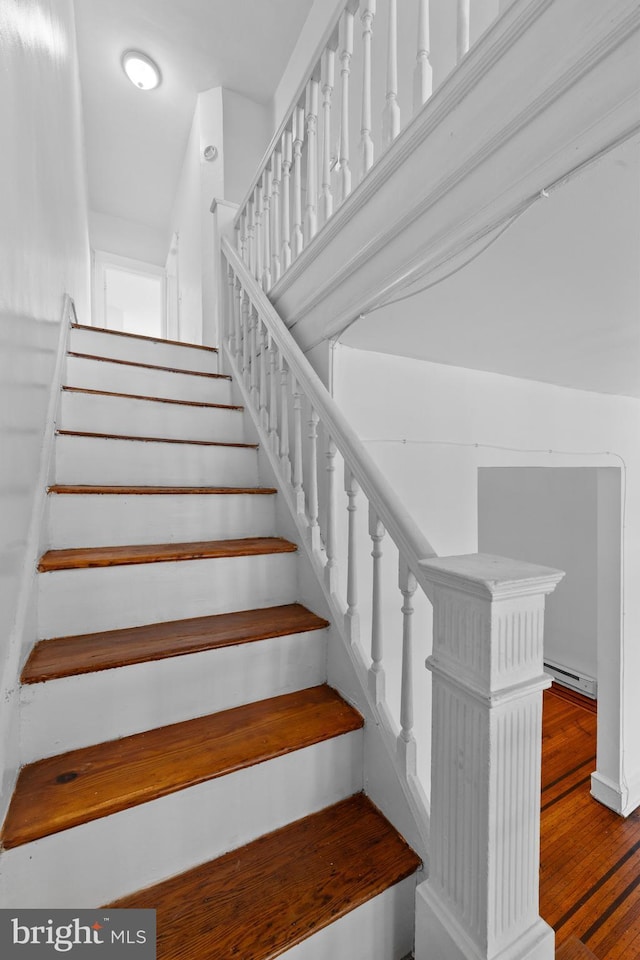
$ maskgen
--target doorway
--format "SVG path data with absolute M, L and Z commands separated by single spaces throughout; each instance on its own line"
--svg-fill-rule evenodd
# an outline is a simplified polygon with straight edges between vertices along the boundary
M 96 251 L 94 255 L 94 325 L 107 329 L 157 338 L 167 338 L 166 308 L 166 278 L 164 269 L 153 265 Z

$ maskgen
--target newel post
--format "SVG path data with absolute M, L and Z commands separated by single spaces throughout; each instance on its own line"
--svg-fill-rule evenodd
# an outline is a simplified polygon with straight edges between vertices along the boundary
M 540 773 L 542 721 L 542 691 L 552 682 L 543 672 L 543 627 L 545 595 L 551 593 L 564 574 L 558 570 L 482 554 L 427 560 L 420 565 L 430 583 L 434 612 L 433 654 L 426 663 L 433 676 L 430 853 L 429 878 L 416 891 L 416 960 L 554 960 L 554 932 L 539 916 Z

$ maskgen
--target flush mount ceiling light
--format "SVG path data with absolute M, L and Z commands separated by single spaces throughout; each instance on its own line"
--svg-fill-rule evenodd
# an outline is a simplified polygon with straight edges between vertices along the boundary
M 160 70 L 154 61 L 148 56 L 140 51 L 132 50 L 127 50 L 122 57 L 122 67 L 127 76 L 134 85 L 140 89 L 145 90 L 152 90 L 159 86 L 161 79 L 161 74 Z

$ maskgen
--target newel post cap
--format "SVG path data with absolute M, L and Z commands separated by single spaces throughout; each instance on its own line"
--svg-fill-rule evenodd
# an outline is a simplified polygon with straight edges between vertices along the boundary
M 438 587 L 444 587 L 468 594 L 474 597 L 491 601 L 551 593 L 565 574 L 561 570 L 527 562 L 489 554 L 477 554 L 431 558 L 420 561 L 420 566 L 428 580 Z

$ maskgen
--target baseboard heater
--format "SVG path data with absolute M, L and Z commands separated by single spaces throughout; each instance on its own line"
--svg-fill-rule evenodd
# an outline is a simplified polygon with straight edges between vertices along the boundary
M 545 660 L 544 665 L 545 671 L 554 677 L 557 682 L 569 688 L 577 691 L 587 696 L 592 699 L 597 699 L 597 681 L 593 678 L 574 673 L 559 665 Z

